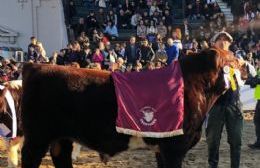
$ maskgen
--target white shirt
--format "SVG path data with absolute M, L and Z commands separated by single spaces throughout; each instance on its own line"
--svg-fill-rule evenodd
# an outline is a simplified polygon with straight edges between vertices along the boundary
M 105 0 L 99 0 L 99 4 L 98 2 L 99 7 L 106 8 L 106 5 Z
M 137 15 L 135 13 L 131 18 L 131 25 L 133 26 L 137 26 L 138 18 L 137 20 Z
M 215 0 L 207 0 L 207 4 L 214 3 L 217 1 Z

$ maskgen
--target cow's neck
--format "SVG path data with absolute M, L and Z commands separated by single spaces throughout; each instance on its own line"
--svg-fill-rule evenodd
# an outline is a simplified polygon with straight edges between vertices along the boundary
M 186 109 L 185 108 L 184 132 L 188 134 L 194 132 L 200 131 L 201 129 L 202 124 L 207 114 L 216 101 L 219 96 L 216 95 L 212 93 L 205 93 L 204 88 L 200 88 L 197 86 L 189 86 L 188 89 L 185 85 L 186 89 L 185 96 L 185 100 L 189 100 L 190 101 L 185 101 L 185 105 Z M 201 84 L 196 83 L 199 85 Z

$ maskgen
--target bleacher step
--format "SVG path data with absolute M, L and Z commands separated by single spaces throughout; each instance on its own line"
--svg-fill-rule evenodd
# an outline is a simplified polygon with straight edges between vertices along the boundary
M 221 1 L 223 0 L 216 0 L 216 1 L 218 4 L 221 10 L 224 14 L 226 19 L 226 21 L 231 22 L 233 22 L 233 14 L 231 12 L 231 8 L 226 4 L 228 3 Z

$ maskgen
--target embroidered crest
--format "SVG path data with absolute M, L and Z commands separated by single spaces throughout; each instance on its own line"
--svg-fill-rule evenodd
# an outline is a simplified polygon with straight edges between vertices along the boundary
M 154 118 L 154 114 L 156 111 L 155 109 L 149 106 L 144 106 L 146 107 L 141 108 L 140 112 L 144 113 L 143 114 L 143 118 L 140 119 L 141 123 L 146 126 L 151 126 L 155 124 L 157 120 L 157 119 Z

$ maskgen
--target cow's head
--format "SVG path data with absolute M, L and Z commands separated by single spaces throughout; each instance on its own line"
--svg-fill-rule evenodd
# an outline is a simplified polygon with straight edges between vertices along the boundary
M 227 89 L 224 77 L 225 73 L 223 68 L 230 65 L 226 63 L 226 60 L 222 57 L 218 51 L 214 49 L 209 49 L 211 50 L 205 50 L 199 53 L 194 54 L 186 57 L 180 61 L 181 66 L 184 78 L 185 86 L 185 90 L 186 88 L 187 92 L 192 92 L 196 90 L 199 92 L 208 93 L 212 93 L 221 94 Z M 196 89 L 194 90 L 193 90 L 189 89 L 191 88 Z
M 230 60 L 225 57 L 221 56 L 220 52 L 214 49 L 209 49 L 193 55 L 187 56 L 179 61 L 182 69 L 184 81 L 185 109 L 185 116 L 186 123 L 189 123 L 189 128 L 194 127 L 194 130 L 198 124 L 197 121 L 202 121 L 206 114 L 210 109 L 213 105 L 219 96 L 223 94 L 228 88 L 227 86 L 230 86 L 229 80 L 225 80 L 225 76 L 230 74 L 229 72 L 225 72 L 224 67 L 235 68 L 233 64 L 237 61 L 235 60 Z M 187 127 L 185 131 L 189 130 Z M 184 125 L 185 128 L 188 125 Z
M 220 48 L 216 48 L 217 53 L 221 56 L 224 62 L 224 64 L 234 69 L 235 69 L 236 72 L 240 72 L 239 73 L 241 80 L 246 80 L 248 77 L 248 63 L 242 59 L 240 59 L 234 56 L 232 52 L 219 49 Z
M 20 108 L 20 102 L 22 91 L 22 81 L 20 80 L 16 80 L 18 81 L 10 81 L 5 83 L 1 85 L 0 86 L 0 114 L 2 114 L 6 112 L 10 108 L 7 101 L 6 100 L 6 96 L 7 92 L 9 92 L 13 98 L 15 105 L 17 111 L 19 106 Z

